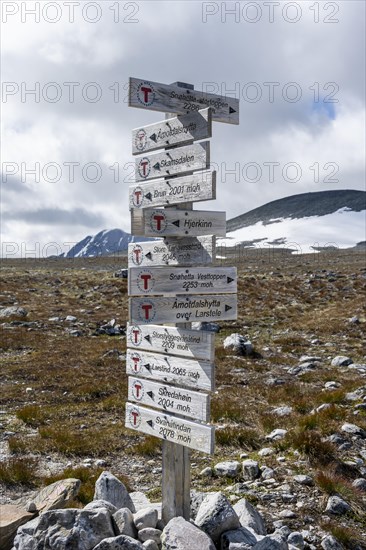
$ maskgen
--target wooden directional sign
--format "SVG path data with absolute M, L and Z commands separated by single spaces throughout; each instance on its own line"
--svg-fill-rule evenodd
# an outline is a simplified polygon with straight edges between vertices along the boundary
M 215 258 L 215 238 L 212 236 L 203 237 L 183 238 L 178 240 L 173 238 L 167 238 L 160 240 L 134 243 L 130 243 L 128 247 L 128 263 L 129 267 L 135 266 L 148 267 L 159 265 L 183 265 L 187 266 L 201 264 L 199 265 L 211 264 Z
M 226 212 L 204 211 L 195 211 L 168 209 L 164 210 L 160 209 L 147 209 L 137 213 L 142 215 L 135 216 L 135 210 L 131 210 L 131 234 L 153 237 L 164 236 L 177 236 L 175 237 L 210 235 L 214 234 L 221 237 L 226 237 Z
M 128 381 L 128 400 L 136 402 L 142 405 L 148 405 L 169 412 L 174 413 L 193 418 L 197 420 L 205 422 L 209 419 L 210 401 L 210 397 L 208 394 L 167 385 L 140 378 L 129 376 Z
M 155 325 L 133 325 L 128 322 L 126 336 L 127 342 L 127 346 L 136 350 L 146 350 L 152 352 L 169 353 L 174 355 L 213 361 L 214 357 L 214 334 L 206 331 L 190 330 L 174 327 Z
M 146 183 L 130 186 L 129 191 L 129 203 L 130 209 L 138 209 L 152 207 L 173 205 L 184 202 L 195 202 L 208 200 L 216 198 L 216 172 L 206 172 L 197 172 L 191 175 L 166 179 L 153 180 Z
M 208 362 L 189 359 L 184 359 L 168 355 L 164 355 L 128 349 L 126 357 L 126 370 L 127 374 L 155 380 L 164 383 L 173 384 L 199 390 L 214 391 L 214 364 Z
M 128 294 L 131 296 L 148 295 L 171 294 L 182 294 L 186 293 L 195 294 L 224 294 L 237 292 L 237 271 L 235 267 L 199 267 L 195 268 L 181 267 L 163 267 L 141 268 L 129 268 L 128 285 Z
M 143 181 L 164 176 L 169 176 L 182 173 L 210 168 L 210 154 L 209 141 L 180 147 L 171 149 L 159 153 L 155 153 L 149 156 L 143 156 L 135 160 L 135 181 Z
M 207 108 L 199 111 L 164 120 L 160 122 L 132 130 L 132 154 L 139 154 L 174 145 L 182 144 L 186 142 L 205 139 L 212 137 L 212 113 L 211 109 Z
M 170 297 L 130 298 L 129 302 L 130 314 L 130 322 L 136 324 L 155 324 L 185 322 L 232 320 L 237 318 L 237 295 L 223 295 L 219 296 L 211 295 L 196 296 Z
M 165 112 L 182 113 L 197 111 L 206 107 L 211 107 L 213 112 L 212 117 L 214 121 L 223 122 L 233 124 L 239 124 L 239 99 L 202 92 L 173 85 L 167 85 L 150 81 L 134 78 L 129 78 L 129 106 L 145 109 Z
M 214 427 L 197 423 L 177 417 L 173 414 L 165 413 L 143 407 L 130 403 L 126 403 L 126 414 L 125 427 L 169 441 L 209 454 L 213 454 L 214 450 Z

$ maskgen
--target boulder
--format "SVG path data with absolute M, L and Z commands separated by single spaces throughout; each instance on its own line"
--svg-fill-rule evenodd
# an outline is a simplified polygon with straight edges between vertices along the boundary
M 258 462 L 250 459 L 246 459 L 248 460 L 243 461 L 242 465 L 243 473 L 243 479 L 249 481 L 254 480 L 260 477 L 260 471 L 259 467 Z
M 144 550 L 159 550 L 159 546 L 158 545 L 155 541 L 151 540 L 148 540 L 144 542 L 143 545 Z
M 288 544 L 279 537 L 273 536 L 275 535 L 271 535 L 265 537 L 255 544 L 252 548 L 252 550 L 288 550 Z
M 135 508 L 126 488 L 122 482 L 110 472 L 103 471 L 96 482 L 95 487 L 94 500 L 104 500 L 111 503 L 118 509 L 127 507 L 133 512 L 135 512 Z
M 117 510 L 117 509 L 114 505 L 107 501 L 103 500 L 94 500 L 87 504 L 84 508 L 84 510 L 95 510 L 100 508 L 104 508 L 108 510 L 112 516 Z
M 226 531 L 239 528 L 240 526 L 239 518 L 224 494 L 220 492 L 216 492 L 206 497 L 200 506 L 194 523 L 201 529 L 216 543 L 218 543 L 222 534 Z
M 75 499 L 80 489 L 81 481 L 74 478 L 69 478 L 57 481 L 47 486 L 36 494 L 32 501 L 35 505 L 38 512 L 45 512 L 43 511 L 58 509 L 67 507 L 71 501 Z
M 223 461 L 225 462 L 218 463 L 214 466 L 214 470 L 217 475 L 224 477 L 231 477 L 229 478 L 235 477 L 239 474 L 240 470 L 240 462 L 236 461 Z
M 341 428 L 342 431 L 351 435 L 354 435 L 359 436 L 363 438 L 366 438 L 366 431 L 364 430 L 360 427 L 354 424 L 350 423 L 344 423 Z
M 349 504 L 341 498 L 335 495 L 332 496 L 330 496 L 327 502 L 326 510 L 325 511 L 331 514 L 340 515 L 342 515 L 352 510 Z
M 147 527 L 138 531 L 138 538 L 141 542 L 145 542 L 149 540 L 153 540 L 154 541 L 158 544 L 160 544 L 160 541 L 162 533 L 159 529 Z
M 223 343 L 224 349 L 227 349 L 231 351 L 235 354 L 240 356 L 251 355 L 253 352 L 253 347 L 251 342 L 242 335 L 237 333 L 233 333 L 225 339 Z
M 151 503 L 147 496 L 142 492 L 138 491 L 136 491 L 129 493 L 129 495 L 135 508 L 135 512 L 136 512 L 144 508 L 150 507 Z
M 132 512 L 127 508 L 122 508 L 118 510 L 113 514 L 114 525 L 115 531 L 117 535 L 126 535 L 133 538 L 137 538 L 137 530 L 134 521 Z
M 303 535 L 300 532 L 296 531 L 291 533 L 290 533 L 287 539 L 287 543 L 300 550 L 303 550 L 305 546 Z
M 18 528 L 24 524 L 27 524 L 34 517 L 34 513 L 30 513 L 23 506 L 7 504 L 7 505 L 0 505 L 0 547 L 5 550 L 10 550 L 13 545 L 14 538 L 17 532 Z
M 322 540 L 321 544 L 321 548 L 324 550 L 344 550 L 342 545 L 339 543 L 335 537 L 331 535 L 326 535 Z
M 1 308 L 0 311 L 0 318 L 17 318 L 21 317 L 23 318 L 27 316 L 28 312 L 25 308 L 17 306 L 7 306 L 9 307 Z
M 351 358 L 344 356 L 337 356 L 333 358 L 331 362 L 331 366 L 347 366 L 353 363 L 353 361 Z
M 139 531 L 146 528 L 155 528 L 157 524 L 158 518 L 158 511 L 154 508 L 151 507 L 140 510 L 134 514 L 134 522 L 137 529 Z
M 95 545 L 94 550 L 144 550 L 142 543 L 132 538 L 125 535 L 120 535 L 116 537 L 110 537 L 103 540 L 96 546 Z M 74 549 L 77 550 L 77 547 Z
M 31 537 L 31 541 L 34 546 L 29 546 L 25 537 L 17 537 L 14 546 L 15 550 L 34 550 L 42 548 L 57 548 L 57 550 L 90 550 L 105 538 L 114 537 L 114 532 L 110 514 L 106 509 L 100 508 L 96 510 L 84 510 L 76 509 L 54 510 L 44 512 L 40 517 Z
M 221 550 L 230 550 L 234 547 L 240 547 L 244 548 L 248 546 L 252 547 L 257 543 L 257 539 L 255 535 L 248 529 L 241 527 L 241 528 L 224 532 L 221 536 Z
M 162 550 L 215 550 L 215 546 L 209 536 L 193 524 L 180 517 L 176 517 L 169 521 L 162 534 L 161 540 L 162 542 Z
M 262 517 L 259 513 L 251 504 L 247 499 L 243 498 L 234 505 L 234 509 L 238 516 L 241 525 L 259 535 L 266 535 L 267 533 L 264 521 Z

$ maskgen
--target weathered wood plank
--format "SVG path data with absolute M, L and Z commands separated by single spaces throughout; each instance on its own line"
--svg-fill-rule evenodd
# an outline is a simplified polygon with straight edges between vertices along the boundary
M 147 267 L 162 265 L 185 265 L 183 266 L 212 264 L 215 258 L 215 236 L 201 236 L 203 237 L 181 238 L 182 239 L 169 238 L 148 242 L 130 243 L 128 247 L 128 267 L 136 266 Z
M 237 271 L 235 267 L 162 267 L 140 268 L 129 268 L 128 285 L 128 294 L 132 296 L 170 294 L 182 294 L 186 293 L 195 294 L 222 294 L 235 293 L 237 290 Z
M 142 324 L 153 324 L 201 321 L 210 321 L 231 320 L 236 319 L 237 313 L 237 295 L 225 295 L 221 296 L 209 295 L 198 295 L 194 297 L 187 296 L 179 297 L 155 297 L 143 298 L 137 297 L 129 299 L 130 317 L 131 323 Z
M 208 169 L 210 165 L 210 145 L 207 140 L 206 142 L 198 143 L 171 149 L 138 158 L 135 162 L 135 181 L 145 181 L 154 178 L 158 178 L 164 176 L 170 176 L 192 171 Z
M 173 327 L 157 325 L 134 325 L 127 323 L 126 340 L 127 346 L 136 350 L 144 350 L 152 352 L 168 353 L 173 355 L 193 358 L 205 360 L 213 362 L 215 353 L 214 348 L 215 334 L 206 331 L 190 330 L 178 327 Z
M 137 128 L 132 131 L 132 155 L 145 153 L 169 146 L 183 144 L 187 142 L 209 138 L 212 136 L 212 111 L 209 107 L 199 111 L 167 119 L 141 128 Z
M 196 202 L 214 199 L 216 198 L 216 172 L 204 171 L 185 176 L 166 179 L 153 180 L 143 184 L 130 186 L 129 191 L 129 204 L 130 210 L 136 208 L 138 209 L 172 205 L 191 201 Z
M 210 412 L 210 396 L 207 394 L 168 385 L 140 378 L 129 376 L 128 381 L 128 400 L 136 402 L 142 405 L 148 405 L 169 412 L 188 417 L 204 422 L 208 421 Z
M 226 212 L 204 211 L 196 211 L 169 209 L 164 210 L 160 209 L 145 209 L 135 217 L 135 210 L 131 210 L 131 234 L 152 237 L 164 236 L 177 237 L 211 235 L 213 234 L 222 237 L 226 236 Z
M 129 106 L 139 108 L 164 112 L 175 113 L 185 113 L 193 111 L 198 111 L 205 107 L 212 107 L 212 119 L 215 121 L 233 124 L 239 124 L 239 100 L 237 99 L 180 87 L 173 85 L 167 85 L 135 78 L 129 78 Z
M 151 353 L 144 351 L 128 349 L 126 355 L 126 370 L 127 374 L 186 387 L 198 390 L 213 391 L 215 382 L 214 377 L 214 364 L 204 361 L 180 358 L 169 355 L 163 355 Z
M 213 454 L 214 448 L 214 427 L 212 426 L 201 424 L 177 417 L 166 412 L 161 412 L 131 403 L 126 403 L 126 427 L 187 447 L 209 454 Z

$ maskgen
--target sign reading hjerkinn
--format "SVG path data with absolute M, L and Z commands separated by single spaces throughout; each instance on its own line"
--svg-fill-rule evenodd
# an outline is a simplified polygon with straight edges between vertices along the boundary
M 180 114 L 200 110 L 208 107 L 212 107 L 212 119 L 215 121 L 233 124 L 239 124 L 239 99 L 198 91 L 174 85 L 167 85 L 150 81 L 134 78 L 129 78 L 129 106 L 145 109 Z
M 129 299 L 130 319 L 131 323 L 138 324 L 155 324 L 204 321 L 235 320 L 237 316 L 237 296 L 235 295 L 205 295 L 174 297 L 151 297 L 147 298 L 135 297 Z
M 135 160 L 135 181 L 143 181 L 155 178 L 183 173 L 198 170 L 208 169 L 210 164 L 210 153 L 209 142 L 203 142 L 171 149 L 148 156 L 144 156 Z
M 152 352 L 169 353 L 176 356 L 182 356 L 210 361 L 214 360 L 214 334 L 207 331 L 190 330 L 177 327 L 173 327 L 157 325 L 133 325 L 129 323 L 127 325 L 126 342 L 128 347 L 138 350 L 146 350 Z
M 127 374 L 155 380 L 167 383 L 199 390 L 214 391 L 214 364 L 209 362 L 182 358 L 169 355 L 164 355 L 128 349 L 126 356 L 126 370 Z
M 131 233 L 134 235 L 139 235 L 151 237 L 166 236 L 175 237 L 211 235 L 214 234 L 221 237 L 226 236 L 226 212 L 177 210 L 172 208 L 165 210 L 159 209 L 146 209 L 138 213 L 143 215 L 135 216 L 135 210 L 131 210 Z
M 186 266 L 199 264 L 202 265 L 212 264 L 215 258 L 215 238 L 212 236 L 203 236 L 201 237 L 190 237 L 178 239 L 168 238 L 161 240 L 134 243 L 130 243 L 128 247 L 128 263 L 129 267 L 137 266 L 148 267 L 162 265 L 182 265 Z
M 166 179 L 153 180 L 146 183 L 130 186 L 129 191 L 129 203 L 130 209 L 138 209 L 172 205 L 191 201 L 195 202 L 216 199 L 216 172 L 206 172 L 197 172 L 191 175 Z
M 214 427 L 193 422 L 189 420 L 183 419 L 171 414 L 150 409 L 130 403 L 126 403 L 126 414 L 125 427 L 150 435 L 209 454 L 213 454 L 214 450 Z
M 129 376 L 128 381 L 128 399 L 143 405 L 147 405 L 170 412 L 193 418 L 200 421 L 206 422 L 209 418 L 210 400 L 210 396 L 207 394 L 178 387 L 171 386 L 145 379 Z
M 212 136 L 212 111 L 208 108 L 198 112 L 194 112 L 165 120 L 140 128 L 132 130 L 132 155 L 144 153 L 169 146 L 183 144 L 187 142 L 209 138 Z
M 128 279 L 128 294 L 131 296 L 148 295 L 171 294 L 182 294 L 189 292 L 192 294 L 220 294 L 235 293 L 237 290 L 237 271 L 235 267 L 197 267 L 193 268 L 169 267 L 154 267 L 150 268 L 130 268 Z

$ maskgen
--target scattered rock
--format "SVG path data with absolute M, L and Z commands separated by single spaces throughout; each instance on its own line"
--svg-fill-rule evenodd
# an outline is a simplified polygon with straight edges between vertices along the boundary
M 114 273 L 114 277 L 118 278 L 122 278 L 127 279 L 128 277 L 128 269 L 120 269 Z
M 344 550 L 343 546 L 339 543 L 335 537 L 331 535 L 326 535 L 322 540 L 321 544 L 321 548 L 324 550 Z
M 113 518 L 115 525 L 115 530 L 116 534 L 121 535 L 126 535 L 133 538 L 137 538 L 137 529 L 134 523 L 133 513 L 127 508 L 122 508 L 118 510 L 113 514 Z
M 342 431 L 349 434 L 359 436 L 365 439 L 366 435 L 366 431 L 354 424 L 348 423 L 344 423 L 341 428 Z
M 246 356 L 253 354 L 253 347 L 251 342 L 242 335 L 234 333 L 227 337 L 226 337 L 223 343 L 224 349 L 228 349 L 237 355 Z
M 98 545 L 94 547 L 94 550 L 144 550 L 142 543 L 132 538 L 125 535 L 118 535 L 120 536 L 107 538 L 101 541 Z
M 314 483 L 312 477 L 311 477 L 307 475 L 300 474 L 294 476 L 294 482 L 295 480 L 298 484 L 308 486 L 312 486 Z
M 288 544 L 289 544 L 296 548 L 300 550 L 303 550 L 305 546 L 303 535 L 299 532 L 294 532 L 290 533 L 287 539 Z
M 268 435 L 266 437 L 267 440 L 273 440 L 273 441 L 277 440 L 282 439 L 286 436 L 287 432 L 287 430 L 278 428 L 280 429 L 275 429 Z
M 234 510 L 238 516 L 241 526 L 246 528 L 250 530 L 259 535 L 266 535 L 267 533 L 264 521 L 262 517 L 259 513 L 251 504 L 247 499 L 243 498 L 237 502 L 234 506 Z
M 206 467 L 200 472 L 200 476 L 205 477 L 212 477 L 213 473 L 213 471 L 211 467 Z
M 258 455 L 262 457 L 269 456 L 275 453 L 275 449 L 274 449 L 271 447 L 267 447 L 263 448 L 258 451 Z
M 215 550 L 215 546 L 213 542 L 207 534 L 193 524 L 180 517 L 176 517 L 169 521 L 162 534 L 161 540 L 162 542 L 162 550 Z M 206 524 L 210 524 L 209 520 Z
M 229 550 L 237 548 L 246 548 L 254 546 L 257 542 L 255 535 L 248 529 L 242 526 L 241 528 L 224 532 L 221 536 L 221 550 Z
M 84 510 L 96 510 L 101 508 L 105 508 L 106 509 L 113 515 L 117 510 L 117 509 L 114 505 L 107 501 L 103 500 L 94 500 L 87 504 L 84 508 Z
M 328 499 L 326 509 L 325 511 L 331 514 L 340 515 L 342 515 L 352 510 L 349 504 L 341 498 L 335 495 L 328 497 Z
M 342 366 L 347 366 L 353 363 L 353 361 L 351 358 L 344 356 L 337 356 L 333 358 L 331 362 L 331 366 L 337 367 Z
M 226 462 L 222 462 L 215 465 L 214 470 L 217 475 L 224 477 L 235 477 L 239 474 L 240 470 L 240 462 L 236 461 L 224 461 Z
M 0 311 L 0 318 L 4 318 L 8 319 L 14 317 L 25 317 L 28 315 L 28 311 L 25 308 L 17 306 L 7 306 L 9 307 L 1 308 Z
M 366 479 L 362 478 L 358 478 L 353 481 L 352 486 L 361 491 L 366 492 Z
M 206 322 L 193 322 L 192 325 L 192 329 L 195 330 L 200 330 L 218 333 L 219 331 L 220 333 L 221 328 L 218 324 L 214 323 Z
M 163 532 L 158 529 L 149 527 L 141 529 L 138 532 L 138 538 L 141 542 L 145 542 L 148 540 L 153 540 L 158 544 L 160 544 L 160 541 L 162 533 Z
M 283 407 L 278 407 L 272 410 L 272 414 L 274 414 L 278 416 L 285 416 L 289 415 L 293 412 L 293 408 L 289 406 L 281 406 Z
M 96 482 L 95 487 L 94 500 L 105 500 L 113 504 L 118 509 L 127 507 L 133 512 L 135 512 L 135 508 L 124 484 L 112 474 L 106 471 L 103 471 Z
M 139 531 L 146 528 L 155 528 L 158 520 L 158 511 L 154 508 L 150 507 L 146 508 L 140 510 L 134 514 L 134 522 L 137 529 Z
M 226 531 L 239 528 L 240 524 L 238 516 L 223 493 L 217 492 L 206 497 L 200 506 L 195 521 L 196 525 L 201 529 L 216 543 L 218 543 L 222 534 Z
M 246 459 L 248 460 L 243 461 L 242 465 L 243 473 L 243 478 L 246 480 L 254 480 L 260 477 L 260 471 L 259 467 L 258 462 L 250 459 Z

